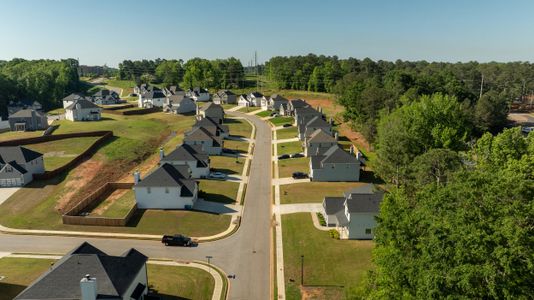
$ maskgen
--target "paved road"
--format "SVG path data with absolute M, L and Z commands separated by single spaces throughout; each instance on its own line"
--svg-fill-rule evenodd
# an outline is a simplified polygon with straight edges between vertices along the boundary
M 223 269 L 227 274 L 236 275 L 236 279 L 230 279 L 230 299 L 270 299 L 271 217 L 271 131 L 269 125 L 255 116 L 249 116 L 236 111 L 228 114 L 245 117 L 256 125 L 256 145 L 252 161 L 243 217 L 239 230 L 230 237 L 217 241 L 201 244 L 196 248 L 170 248 L 162 246 L 160 242 L 136 240 L 106 239 L 94 239 L 67 237 L 23 236 L 0 234 L 0 252 L 65 253 L 83 241 L 87 240 L 110 254 L 121 254 L 132 246 L 152 258 L 167 258 L 183 260 L 204 260 L 207 255 L 213 256 L 212 262 Z

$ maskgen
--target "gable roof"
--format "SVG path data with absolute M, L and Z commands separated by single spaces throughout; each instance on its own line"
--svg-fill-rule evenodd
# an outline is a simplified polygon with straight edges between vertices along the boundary
M 71 110 L 77 109 L 77 107 L 75 107 L 79 104 L 80 105 L 80 109 L 91 109 L 96 108 L 100 109 L 101 108 L 92 102 L 84 99 L 79 99 L 81 100 L 76 100 L 71 104 L 64 109 Z
M 328 149 L 321 155 L 311 155 L 311 161 L 312 169 L 318 169 L 322 168 L 324 163 L 333 164 L 359 164 L 359 160 L 354 156 L 344 150 L 337 144 Z
M 44 114 L 40 112 L 33 109 L 22 109 L 13 114 L 10 115 L 9 118 L 31 118 L 35 116 L 36 117 L 44 117 Z
M 252 97 L 257 98 L 262 98 L 263 96 L 263 94 L 257 91 L 253 91 L 255 92 L 251 92 L 249 95 Z M 245 96 L 246 98 L 246 95 Z
M 315 115 L 310 119 L 306 122 L 300 122 L 298 125 L 298 129 L 299 133 L 303 133 L 307 131 L 309 127 L 310 128 L 331 128 L 331 124 L 330 124 L 322 119 L 322 115 Z M 300 118 L 300 120 L 306 121 L 305 120 L 307 119 Z
M 331 215 L 335 214 L 340 211 L 343 210 L 345 201 L 345 197 L 325 197 L 323 201 L 323 206 L 326 213 L 326 214 Z
M 178 95 L 174 94 L 168 97 L 169 101 L 173 103 L 173 104 L 177 104 L 182 102 L 183 101 L 189 101 L 194 102 L 193 99 L 190 98 L 183 95 Z
M 83 95 L 78 93 L 71 93 L 71 94 L 63 98 L 63 101 L 67 101 L 69 102 L 73 101 L 86 99 L 87 98 Z
M 224 114 L 224 110 L 222 106 L 214 103 L 212 102 L 208 102 L 208 103 L 200 108 L 200 110 L 204 112 L 215 113 L 219 113 Z
M 322 116 L 322 113 L 321 113 L 312 107 L 310 106 L 307 106 L 298 108 L 295 109 L 295 113 L 297 116 L 310 115 L 318 115 Z
M 150 90 L 142 94 L 142 98 L 145 99 L 166 98 L 164 97 L 166 97 L 163 92 L 159 89 L 152 89 L 154 90 Z
M 350 193 L 346 200 L 346 204 L 348 212 L 353 213 L 379 213 L 380 204 L 384 196 L 384 192 L 380 191 L 375 191 L 372 193 Z
M 40 153 L 21 146 L 2 146 L 0 149 L 0 163 L 4 164 L 15 161 L 17 164 L 22 165 L 35 159 L 44 156 Z
M 236 95 L 230 90 L 219 90 L 217 93 L 217 95 L 222 96 L 226 95 L 227 96 Z
M 176 161 L 197 161 L 197 167 L 207 167 L 209 162 L 209 157 L 207 153 L 203 151 L 201 145 L 193 145 L 181 144 L 167 155 L 165 155 L 161 162 Z
M 184 141 L 201 141 L 212 140 L 215 147 L 216 146 L 220 146 L 222 143 L 222 138 L 218 137 L 213 134 L 207 129 L 203 127 L 196 127 L 198 128 L 194 128 L 190 131 L 185 133 L 184 137 Z
M 316 129 L 309 137 L 307 140 L 307 143 L 327 143 L 336 142 L 336 139 L 330 135 L 325 132 L 324 130 L 320 129 Z
M 278 94 L 274 94 L 270 96 L 270 100 L 278 102 L 288 102 L 288 100 L 287 99 L 283 97 Z
M 305 100 L 299 99 L 294 99 L 289 101 L 289 104 L 293 109 L 305 107 L 309 106 L 309 105 Z
M 195 123 L 192 127 L 194 128 L 199 127 L 207 128 L 214 127 L 218 130 L 224 133 L 228 133 L 229 129 L 228 125 L 225 125 L 219 124 L 219 122 L 210 117 L 204 117 L 199 120 L 197 119 Z
M 187 165 L 175 166 L 168 163 L 164 163 L 159 167 L 149 174 L 139 182 L 136 186 L 143 187 L 179 187 L 184 186 L 184 181 L 190 180 L 190 170 Z
M 140 271 L 145 265 L 148 258 L 137 250 L 133 249 L 128 251 L 121 256 L 110 256 L 88 243 L 84 243 L 56 262 L 51 269 L 41 276 L 14 299 L 81 299 L 80 280 L 87 274 L 97 279 L 97 292 L 99 296 L 114 298 L 122 298 L 128 289 L 133 282 Z

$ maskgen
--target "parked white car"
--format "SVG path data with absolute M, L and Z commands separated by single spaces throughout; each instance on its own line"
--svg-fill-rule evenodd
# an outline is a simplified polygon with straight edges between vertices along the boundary
M 227 178 L 227 174 L 220 172 L 214 172 L 210 173 L 210 178 L 217 179 L 225 179 Z

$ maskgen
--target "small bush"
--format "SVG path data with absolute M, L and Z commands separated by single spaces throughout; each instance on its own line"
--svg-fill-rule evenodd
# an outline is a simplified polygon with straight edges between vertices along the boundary
M 340 235 L 338 231 L 334 229 L 330 229 L 332 230 L 329 230 L 329 233 L 332 238 L 336 239 L 340 239 Z
M 323 217 L 322 213 L 317 213 L 317 215 L 319 222 L 321 226 L 326 226 L 326 222 L 324 216 Z

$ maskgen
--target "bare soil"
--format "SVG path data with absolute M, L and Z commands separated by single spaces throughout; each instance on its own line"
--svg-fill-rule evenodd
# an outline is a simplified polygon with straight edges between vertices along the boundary
M 68 181 L 65 185 L 65 193 L 63 193 L 56 204 L 55 209 L 60 211 L 64 211 L 66 207 L 69 207 L 76 202 L 73 201 L 75 195 L 84 187 L 86 183 L 90 183 L 95 176 L 101 172 L 99 172 L 102 168 L 103 164 L 101 160 L 93 158 L 85 161 L 73 170 L 72 179 Z

